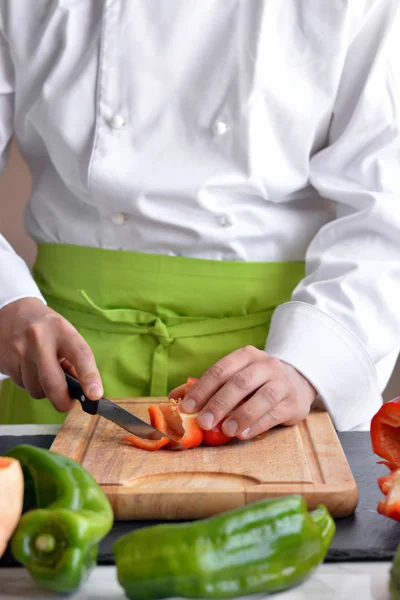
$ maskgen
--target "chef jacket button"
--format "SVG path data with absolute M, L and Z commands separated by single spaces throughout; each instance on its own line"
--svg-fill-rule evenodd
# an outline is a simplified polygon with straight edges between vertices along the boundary
M 114 129 L 118 129 L 122 128 L 125 124 L 125 120 L 124 119 L 121 115 L 117 114 L 111 118 L 109 122 L 111 127 Z
M 230 227 L 234 225 L 235 223 L 235 219 L 232 215 L 226 214 L 225 215 L 221 215 L 220 219 L 219 219 L 221 226 L 226 227 Z
M 228 130 L 228 124 L 225 122 L 221 120 L 217 120 L 217 121 L 213 123 L 212 128 L 213 133 L 218 136 L 221 136 L 225 134 Z
M 116 214 L 112 215 L 111 220 L 114 225 L 122 225 L 125 221 L 125 215 L 121 213 L 114 213 Z

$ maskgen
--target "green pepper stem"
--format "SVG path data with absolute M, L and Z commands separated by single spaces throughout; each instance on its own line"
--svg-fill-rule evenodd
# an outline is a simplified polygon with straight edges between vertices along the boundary
M 45 553 L 49 553 L 53 552 L 56 546 L 56 540 L 53 535 L 48 533 L 44 533 L 36 537 L 34 544 L 36 550 Z

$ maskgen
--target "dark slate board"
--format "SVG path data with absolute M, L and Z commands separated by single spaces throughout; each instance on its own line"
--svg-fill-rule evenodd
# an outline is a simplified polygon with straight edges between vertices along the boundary
M 377 503 L 382 496 L 377 484 L 377 478 L 388 472 L 385 466 L 377 464 L 377 457 L 371 452 L 370 437 L 368 432 L 347 432 L 338 434 L 357 483 L 359 490 L 359 503 L 356 512 L 353 516 L 336 520 L 337 530 L 325 561 L 330 562 L 384 560 L 392 560 L 395 549 L 400 542 L 400 524 L 378 514 L 376 510 Z M 103 541 L 100 547 L 99 564 L 104 565 L 113 564 L 112 546 L 115 540 L 133 529 L 156 524 L 156 522 L 124 522 L 116 522 L 111 532 Z M 26 443 L 48 448 L 52 444 L 53 436 L 26 436 L 22 437 L 10 436 L 0 436 L 0 455 L 13 446 L 22 443 Z M 11 566 L 15 565 L 8 550 L 0 561 L 0 566 Z

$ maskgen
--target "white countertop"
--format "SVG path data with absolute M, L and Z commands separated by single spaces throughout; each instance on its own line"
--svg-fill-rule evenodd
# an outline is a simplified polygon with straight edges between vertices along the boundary
M 316 572 L 297 588 L 271 596 L 277 600 L 389 600 L 388 587 L 390 563 L 337 563 L 321 565 Z M 27 572 L 20 569 L 0 569 L 0 600 L 48 600 L 66 598 L 42 590 L 32 582 Z M 125 600 L 125 595 L 116 578 L 116 571 L 114 567 L 98 567 L 87 581 L 75 595 L 67 596 L 68 600 Z M 263 597 L 259 595 L 250 597 L 259 599 Z
M 304 582 L 297 588 L 272 596 L 278 600 L 390 600 L 388 591 L 390 562 L 368 562 L 346 563 L 337 563 L 323 564 Z M 15 568 L 9 569 L 0 567 L 0 600 L 48 600 L 65 598 L 65 596 L 57 595 L 44 591 L 33 582 L 25 569 Z M 67 596 L 68 600 L 122 600 L 126 598 L 117 580 L 115 567 L 98 567 L 87 581 L 75 595 Z M 40 426 L 33 425 L 9 426 L 0 425 L 0 435 L 31 435 L 46 434 L 54 435 L 58 432 L 59 426 L 48 425 Z M 263 597 L 259 595 L 250 597 L 259 599 Z
M 8 436 L 13 435 L 17 436 L 26 435 L 56 435 L 60 428 L 60 425 L 32 425 L 28 424 L 26 425 L 0 425 L 0 436 Z

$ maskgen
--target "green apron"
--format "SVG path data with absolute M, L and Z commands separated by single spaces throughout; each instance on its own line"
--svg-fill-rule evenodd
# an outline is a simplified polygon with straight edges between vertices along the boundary
M 293 289 L 304 276 L 304 262 L 254 263 L 204 260 L 54 244 L 39 245 L 33 275 L 49 306 L 62 315 L 74 325 L 92 348 L 103 382 L 105 395 L 110 397 L 165 396 L 171 389 L 185 381 L 188 376 L 198 377 L 215 362 L 235 349 L 250 344 L 262 349 L 265 344 L 272 314 L 276 306 L 289 300 Z M 65 415 L 58 413 L 46 399 L 36 400 L 6 379 L 0 394 L 0 424 L 40 423 L 55 424 L 63 422 Z

